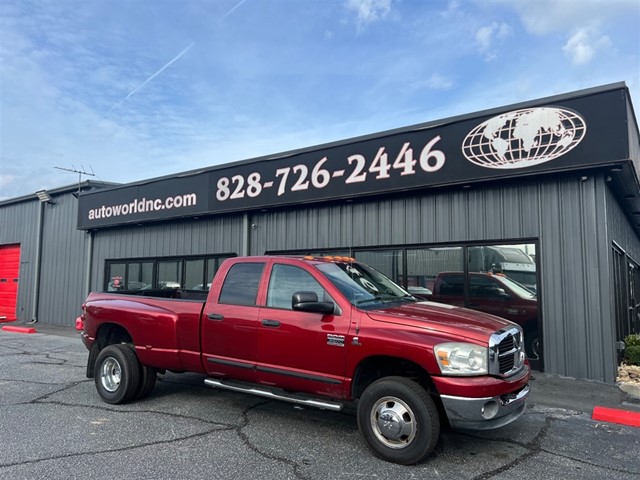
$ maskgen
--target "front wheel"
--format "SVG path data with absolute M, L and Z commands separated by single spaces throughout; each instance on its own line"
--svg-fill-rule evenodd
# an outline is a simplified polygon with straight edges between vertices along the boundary
M 106 347 L 98 354 L 96 361 L 94 373 L 94 378 L 97 390 L 101 398 L 106 402 L 112 404 L 119 404 L 128 402 L 136 394 L 140 384 L 140 365 L 136 355 L 132 348 L 125 344 L 114 344 Z
M 358 404 L 358 425 L 370 448 L 375 455 L 387 461 L 406 465 L 417 463 L 433 451 L 438 440 L 440 431 L 440 421 L 437 409 L 433 401 L 425 390 L 415 382 L 403 377 L 385 377 L 374 382 L 366 388 Z

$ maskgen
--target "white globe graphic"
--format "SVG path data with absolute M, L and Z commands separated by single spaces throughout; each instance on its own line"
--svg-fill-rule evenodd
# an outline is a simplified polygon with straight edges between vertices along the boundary
M 565 109 L 544 107 L 518 110 L 494 117 L 477 126 L 464 139 L 462 149 L 464 156 L 471 162 L 482 167 L 500 169 L 510 169 L 523 168 L 547 162 L 566 153 L 579 144 L 586 134 L 586 124 L 583 118 L 575 112 Z

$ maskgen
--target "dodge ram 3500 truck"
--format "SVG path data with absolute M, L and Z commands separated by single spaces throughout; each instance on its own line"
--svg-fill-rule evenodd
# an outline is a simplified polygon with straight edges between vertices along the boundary
M 205 375 L 205 385 L 336 411 L 349 403 L 357 405 L 357 424 L 374 454 L 385 460 L 402 464 L 413 464 L 428 456 L 437 443 L 442 421 L 457 429 L 492 429 L 510 423 L 524 413 L 530 370 L 523 351 L 523 332 L 517 324 L 483 313 L 441 304 L 419 301 L 380 273 L 347 257 L 231 257 L 220 266 L 205 300 L 194 299 L 198 292 L 162 290 L 163 298 L 107 293 L 91 293 L 83 306 L 83 312 L 78 321 L 84 343 L 89 350 L 87 376 L 94 378 L 98 393 L 106 403 L 120 404 L 147 396 L 153 389 L 158 371 L 195 372 Z

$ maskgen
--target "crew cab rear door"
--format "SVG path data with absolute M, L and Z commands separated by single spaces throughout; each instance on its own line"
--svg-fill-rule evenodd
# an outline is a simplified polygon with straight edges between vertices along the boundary
M 283 259 L 274 261 L 270 268 L 265 307 L 259 312 L 258 357 L 257 375 L 259 382 L 293 391 L 332 396 L 338 398 L 343 394 L 343 385 L 345 374 L 351 309 L 346 306 L 340 307 L 336 301 L 322 285 L 323 277 L 317 274 L 317 278 L 308 270 L 298 265 L 292 264 Z M 333 302 L 336 306 L 333 314 L 327 314 L 292 310 L 292 295 L 297 292 L 314 292 L 319 302 Z
M 225 277 L 221 285 L 217 283 L 212 286 L 212 293 L 204 308 L 202 320 L 202 351 L 204 368 L 209 375 L 226 377 L 248 381 L 255 381 L 259 311 L 258 301 L 260 286 L 266 262 L 254 261 L 239 261 L 226 270 L 218 273 Z

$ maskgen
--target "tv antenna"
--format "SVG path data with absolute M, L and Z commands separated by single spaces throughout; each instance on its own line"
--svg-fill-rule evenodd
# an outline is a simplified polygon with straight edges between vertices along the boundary
M 72 169 L 60 167 L 53 167 L 56 169 L 72 173 L 77 173 L 78 175 L 78 190 L 77 194 L 79 195 L 81 190 L 81 183 L 82 175 L 89 176 L 95 176 L 95 172 L 94 174 L 92 167 L 91 169 L 91 173 L 85 171 L 83 166 L 82 170 L 78 170 L 72 165 Z

